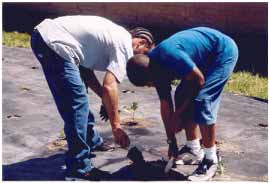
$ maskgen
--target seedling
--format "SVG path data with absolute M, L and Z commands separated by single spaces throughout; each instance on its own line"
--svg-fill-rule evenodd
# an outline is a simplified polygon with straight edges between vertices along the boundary
M 218 166 L 217 171 L 218 175 L 222 176 L 224 173 L 224 163 L 220 155 L 219 156 L 219 152 L 217 152 L 218 156 L 217 154 L 218 158 Z
M 138 103 L 137 102 L 133 102 L 130 107 L 130 108 L 132 111 L 133 116 L 132 114 L 133 117 L 133 121 L 134 121 L 135 111 L 136 111 L 138 107 Z
M 222 176 L 224 173 L 224 165 L 223 161 L 219 161 L 218 164 L 218 166 L 217 171 L 218 175 Z
M 134 122 L 135 117 L 135 113 L 138 108 L 138 103 L 136 102 L 132 102 L 130 106 L 126 107 L 128 106 L 124 106 L 124 107 L 128 112 L 132 112 L 132 118 Z

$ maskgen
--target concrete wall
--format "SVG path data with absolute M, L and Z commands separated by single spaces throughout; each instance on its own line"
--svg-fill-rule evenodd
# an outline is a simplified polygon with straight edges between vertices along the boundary
M 86 3 L 3 3 L 3 26 L 5 30 L 12 30 L 31 31 L 34 25 L 35 25 L 47 17 L 54 17 L 73 14 L 96 15 L 106 17 L 121 25 L 131 28 L 137 26 L 143 26 L 152 29 L 157 41 L 161 40 L 180 30 L 197 26 L 209 26 L 220 30 L 228 34 L 236 40 L 240 48 L 240 66 L 236 67 L 259 72 L 267 75 L 268 43 L 268 3 L 185 3 L 181 2 L 171 3 L 116 3 L 97 3 L 90 2 Z

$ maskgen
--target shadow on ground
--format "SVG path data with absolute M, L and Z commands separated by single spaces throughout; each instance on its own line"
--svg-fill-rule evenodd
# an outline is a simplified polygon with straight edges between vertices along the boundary
M 64 171 L 63 167 L 64 163 L 64 153 L 60 153 L 48 157 L 42 158 L 34 158 L 30 159 L 20 162 L 12 164 L 7 165 L 3 165 L 3 180 L 15 181 L 18 180 L 23 180 L 27 181 L 32 180 L 63 180 L 63 175 Z
M 3 180 L 8 181 L 16 181 L 20 180 L 29 181 L 35 180 L 36 181 L 64 180 L 64 153 L 59 153 L 43 158 L 34 158 L 24 161 L 8 165 L 3 165 Z M 112 173 L 108 181 L 142 181 L 179 180 L 186 180 L 187 177 L 177 172 L 172 170 L 166 175 L 163 170 L 166 164 L 164 161 L 159 160 L 157 161 L 151 161 L 145 162 L 144 166 L 138 166 L 134 164 L 127 165 Z M 111 161 L 115 161 L 112 158 Z

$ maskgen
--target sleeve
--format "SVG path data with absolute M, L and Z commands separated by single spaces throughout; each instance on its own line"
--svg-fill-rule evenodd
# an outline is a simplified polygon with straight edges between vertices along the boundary
M 108 64 L 107 70 L 113 73 L 115 76 L 118 82 L 122 82 L 126 74 L 126 66 L 128 59 L 132 57 L 133 55 L 132 51 L 127 49 L 128 48 L 117 47 L 113 47 L 110 53 L 109 62 L 109 66 Z
M 158 82 L 160 83 L 156 83 L 155 86 L 156 90 L 160 100 L 164 100 L 169 99 L 169 98 L 171 94 L 171 87 L 170 83 L 166 82 L 168 83 L 162 82 Z
M 160 56 L 163 63 L 162 64 L 167 67 L 171 70 L 175 72 L 180 78 L 184 78 L 187 75 L 193 70 L 196 65 L 194 62 L 187 53 L 181 50 L 177 49 L 166 49 L 161 52 Z
M 161 72 L 163 71 L 157 68 L 159 67 L 152 65 L 154 66 L 151 66 L 155 68 L 155 72 L 153 73 L 154 75 L 154 85 L 155 87 L 160 100 L 164 99 L 168 99 L 171 93 L 171 84 L 169 80 L 165 78 L 165 73 Z

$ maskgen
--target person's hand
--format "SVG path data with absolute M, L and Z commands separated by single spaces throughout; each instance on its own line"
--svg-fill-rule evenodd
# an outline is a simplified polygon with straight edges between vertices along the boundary
M 119 128 L 114 128 L 116 129 L 112 129 L 112 132 L 114 137 L 114 141 L 122 147 L 124 148 L 129 146 L 130 144 L 130 140 L 128 136 L 124 131 L 123 129 Z
M 175 138 L 171 139 L 169 139 L 167 140 L 168 146 L 168 155 L 169 159 L 172 157 L 176 158 L 178 154 L 178 148 L 177 143 Z
M 99 115 L 100 113 L 100 118 L 105 121 L 107 121 L 109 119 L 107 111 L 104 105 L 101 105 Z

